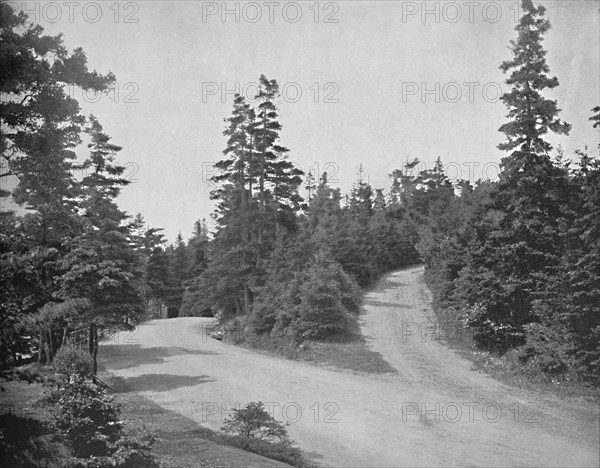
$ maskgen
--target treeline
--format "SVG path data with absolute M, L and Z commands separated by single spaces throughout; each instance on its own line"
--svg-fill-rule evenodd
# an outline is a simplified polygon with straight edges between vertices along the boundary
M 573 163 L 547 141 L 547 133 L 568 134 L 570 125 L 560 120 L 557 102 L 544 97 L 542 91 L 558 87 L 558 79 L 550 76 L 541 42 L 550 25 L 544 17 L 545 8 L 523 0 L 523 15 L 516 28 L 518 36 L 511 44 L 513 58 L 501 64 L 511 90 L 501 97 L 508 109 L 508 121 L 499 128 L 507 140 L 498 147 L 507 152 L 498 181 L 449 181 L 439 158 L 431 170 L 417 171 L 418 159 L 391 173 L 392 187 L 387 195 L 365 183 L 361 172 L 350 194 L 344 196 L 328 184 L 326 173 L 318 182 L 307 176 L 308 201 L 299 196 L 302 175 L 287 159 L 288 150 L 279 143 L 280 126 L 275 101 L 279 86 L 262 76 L 254 108 L 236 95 L 232 116 L 227 119 L 225 158 L 216 165 L 222 173 L 212 178 L 220 187 L 211 194 L 217 204 L 215 237 L 210 242 L 204 271 L 187 282 L 182 297 L 182 313 L 198 315 L 211 309 L 223 323 L 236 317 L 250 333 L 294 340 L 319 339 L 355 331 L 361 290 L 386 271 L 423 261 L 441 319 L 472 330 L 478 347 L 503 353 L 515 348 L 521 363 L 538 372 L 574 379 L 597 380 L 600 368 L 600 305 L 599 158 L 578 150 Z M 600 124 L 600 107 L 595 107 L 591 119 L 595 128 Z
M 461 193 L 446 200 L 443 214 L 430 218 L 423 228 L 418 246 L 427 268 L 426 273 L 442 320 L 450 327 L 470 329 L 477 345 L 481 348 L 502 353 L 516 348 L 520 362 L 535 372 L 541 371 L 556 377 L 597 380 L 600 368 L 600 160 L 581 151 L 576 166 L 561 158 L 535 157 L 535 163 L 519 162 L 516 170 L 504 169 L 498 182 L 480 182 L 475 187 L 465 186 Z M 512 157 L 508 157 L 504 164 L 516 163 Z
M 122 188 L 130 182 L 124 178 L 125 167 L 116 160 L 120 147 L 112 143 L 97 118 L 83 116 L 77 101 L 68 95 L 68 86 L 76 86 L 88 92 L 108 92 L 115 83 L 113 73 L 101 74 L 88 68 L 86 55 L 81 48 L 70 52 L 64 46 L 62 36 L 46 36 L 41 26 L 30 23 L 24 13 L 17 14 L 9 4 L 2 2 L 0 8 L 2 46 L 0 84 L 2 99 L 0 103 L 2 163 L 1 173 L 0 254 L 0 370 L 5 371 L 23 355 L 27 355 L 37 348 L 40 363 L 50 362 L 61 346 L 83 333 L 95 365 L 99 339 L 104 330 L 130 329 L 145 316 L 148 290 L 144 277 L 145 264 L 157 240 L 155 230 L 144 230 L 142 218 L 132 219 L 114 202 Z M 85 141 L 90 152 L 78 160 L 75 149 Z M 15 186 L 12 191 L 5 190 L 8 184 Z
M 0 193 L 20 206 L 19 210 L 3 210 L 0 217 L 0 279 L 3 285 L 0 308 L 0 347 L 3 369 L 37 342 L 39 360 L 47 363 L 76 330 L 85 327 L 90 355 L 96 357 L 100 335 L 104 330 L 131 327 L 148 316 L 148 301 L 161 303 L 180 315 L 215 315 L 222 324 L 236 320 L 249 335 L 298 344 L 307 339 L 327 339 L 357 332 L 361 290 L 391 270 L 425 261 L 439 316 L 457 326 L 471 328 L 479 347 L 504 352 L 515 348 L 523 364 L 553 375 L 598 380 L 600 359 L 600 177 L 600 159 L 580 150 L 573 164 L 547 141 L 547 133 L 567 134 L 571 127 L 559 119 L 558 105 L 541 93 L 558 85 L 558 79 L 549 76 L 541 38 L 550 27 L 542 7 L 525 0 L 516 40 L 511 43 L 514 57 L 501 65 L 511 90 L 501 97 L 508 109 L 508 121 L 500 128 L 507 140 L 498 147 L 507 152 L 498 181 L 449 181 L 439 158 L 431 169 L 419 171 L 417 159 L 390 173 L 391 189 L 373 189 L 360 170 L 349 194 L 331 186 L 325 173 L 318 181 L 295 167 L 281 142 L 277 100 L 280 86 L 262 75 L 253 105 L 236 95 L 231 116 L 225 122 L 226 145 L 212 181 L 218 187 L 210 194 L 216 205 L 214 233 L 209 233 L 206 222 L 197 221 L 191 239 L 178 238 L 169 246 L 158 228 L 148 228 L 140 214 L 132 220 L 114 201 L 128 181 L 116 157 L 121 148 L 113 144 L 96 118 L 82 116 L 77 102 L 66 93 L 68 85 L 106 93 L 114 83 L 114 75 L 89 71 L 83 50 L 67 51 L 60 36 L 50 37 L 2 2 L 1 111 L 2 180 L 16 180 L 15 190 Z M 81 162 L 74 152 L 85 138 L 90 152 Z M 600 106 L 592 117 L 594 127 L 600 126 Z
M 420 241 L 429 280 L 439 309 L 447 320 L 459 327 L 470 328 L 479 347 L 502 352 L 514 349 L 525 370 L 541 371 L 556 378 L 584 379 L 597 382 L 600 375 L 600 159 L 583 150 L 576 151 L 575 163 L 567 159 L 560 148 L 554 152 L 545 137 L 548 132 L 567 134 L 571 126 L 559 120 L 557 103 L 544 97 L 541 91 L 559 86 L 556 77 L 549 77 L 541 41 L 550 24 L 544 17 L 544 8 L 527 0 L 523 2 L 524 15 L 517 26 L 518 38 L 511 42 L 514 58 L 500 65 L 512 90 L 501 98 L 507 107 L 509 121 L 500 128 L 507 138 L 498 148 L 511 152 L 502 160 L 499 181 L 479 183 L 446 200 L 445 210 L 429 219 Z M 594 127 L 600 126 L 600 107 L 594 107 L 591 119 Z
M 407 218 L 398 198 L 391 204 L 379 189 L 376 193 L 360 175 L 350 194 L 344 197 L 328 183 L 326 173 L 317 182 L 309 175 L 306 180 L 307 201 L 300 194 L 303 173 L 290 162 L 287 156 L 288 150 L 279 143 L 280 125 L 275 101 L 279 90 L 277 82 L 261 76 L 255 107 L 250 106 L 242 96 L 236 96 L 232 115 L 226 121 L 224 158 L 216 164 L 221 172 L 211 180 L 219 186 L 210 194 L 216 203 L 216 233 L 205 249 L 207 262 L 201 274 L 188 281 L 182 299 L 182 315 L 202 315 L 211 310 L 223 322 L 236 317 L 244 317 L 244 323 L 256 334 L 279 333 L 298 341 L 308 338 L 323 338 L 355 330 L 360 299 L 360 286 L 366 286 L 384 272 L 419 261 L 413 246 L 417 239 L 414 224 Z
M 189 281 L 196 277 L 206 269 L 209 256 L 213 254 L 206 220 L 202 219 L 195 223 L 191 239 L 185 241 L 180 232 L 173 244 L 168 244 L 162 233 L 162 229 L 152 228 L 143 230 L 148 239 L 147 260 L 145 264 L 144 279 L 148 289 L 147 297 L 150 301 L 154 300 L 159 306 L 166 307 L 170 317 L 182 315 L 182 306 L 185 288 Z M 184 307 L 185 315 L 212 316 L 212 309 L 199 310 L 194 306 L 189 304 Z M 143 225 L 143 218 L 139 221 Z

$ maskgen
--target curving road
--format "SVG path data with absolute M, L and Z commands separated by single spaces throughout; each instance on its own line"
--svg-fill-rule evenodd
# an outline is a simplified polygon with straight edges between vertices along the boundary
M 115 342 L 104 344 L 101 349 L 102 358 L 110 372 L 122 378 L 124 390 L 137 392 L 212 429 L 219 429 L 228 409 L 252 401 L 264 401 L 278 420 L 288 421 L 290 437 L 317 463 L 330 467 L 503 466 L 599 466 L 599 412 L 596 406 L 588 402 L 564 402 L 553 396 L 538 394 L 506 386 L 482 373 L 472 370 L 470 363 L 436 339 L 448 330 L 434 327 L 430 293 L 424 284 L 422 266 L 392 273 L 384 278 L 365 298 L 363 331 L 372 349 L 380 353 L 397 370 L 397 374 L 361 375 L 273 357 L 222 343 L 206 336 L 212 319 L 186 318 L 153 321 L 140 326 L 135 334 L 121 334 Z

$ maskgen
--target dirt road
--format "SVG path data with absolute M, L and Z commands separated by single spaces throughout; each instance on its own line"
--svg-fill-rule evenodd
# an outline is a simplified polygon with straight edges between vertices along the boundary
M 525 390 L 508 387 L 479 372 L 473 371 L 469 362 L 435 339 L 443 332 L 433 327 L 429 292 L 422 282 L 423 270 L 419 267 L 393 273 L 384 278 L 365 298 L 363 331 L 371 346 L 398 370 L 398 374 L 360 375 L 272 357 L 222 343 L 207 336 L 206 329 L 211 319 L 187 318 L 153 321 L 141 326 L 135 334 L 120 334 L 117 343 L 109 343 L 100 348 L 108 369 L 124 379 L 127 388 L 214 429 L 219 429 L 228 409 L 252 401 L 264 401 L 277 419 L 289 422 L 290 437 L 316 462 L 329 467 L 502 466 L 552 466 L 579 467 L 599 465 L 599 415 L 597 407 L 587 402 L 564 402 L 553 396 L 540 396 Z

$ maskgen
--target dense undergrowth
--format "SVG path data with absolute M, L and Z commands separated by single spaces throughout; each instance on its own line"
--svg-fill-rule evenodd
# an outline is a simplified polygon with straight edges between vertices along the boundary
M 8 384 L 9 403 L 3 405 L 3 413 L 0 419 L 0 462 L 6 467 L 107 468 L 146 468 L 171 467 L 174 458 L 169 441 L 176 434 L 187 434 L 177 442 L 194 447 L 212 442 L 211 455 L 206 458 L 206 451 L 194 451 L 179 460 L 191 466 L 216 467 L 228 459 L 237 460 L 244 454 L 232 453 L 219 447 L 224 446 L 234 447 L 301 468 L 314 467 L 288 437 L 285 426 L 274 419 L 256 402 L 243 409 L 234 409 L 222 432 L 214 432 L 187 421 L 132 393 L 121 395 L 92 380 L 92 363 L 88 352 L 71 348 L 60 351 L 53 368 L 33 365 L 30 370 L 38 383 L 30 384 L 23 381 L 13 381 Z M 183 430 L 191 423 L 191 431 Z M 114 381 L 114 377 L 108 375 L 107 380 Z
M 17 467 L 105 468 L 159 468 L 152 451 L 153 435 L 145 431 L 143 427 L 125 428 L 121 412 L 121 406 L 105 388 L 92 380 L 92 362 L 87 352 L 64 347 L 54 368 L 33 369 L 44 386 L 43 395 L 31 401 L 21 402 L 16 406 L 12 404 L 3 415 L 0 430 L 0 459 L 4 466 Z

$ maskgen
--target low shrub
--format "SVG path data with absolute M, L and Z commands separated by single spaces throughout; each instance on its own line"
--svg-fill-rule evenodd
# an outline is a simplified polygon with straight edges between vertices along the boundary
M 322 339 L 351 330 L 356 320 L 352 313 L 357 306 L 355 300 L 350 293 L 354 291 L 349 287 L 352 283 L 350 279 L 336 263 L 325 263 L 321 264 L 316 263 L 307 268 L 305 281 L 299 287 L 300 304 L 297 306 L 298 314 L 294 324 L 304 339 Z M 348 305 L 352 310 L 348 311 Z
M 93 361 L 90 355 L 87 351 L 68 345 L 64 345 L 58 351 L 55 356 L 52 364 L 55 372 L 66 376 L 75 375 L 73 374 L 83 377 L 88 377 L 92 375 L 93 365 Z
M 56 425 L 61 434 L 69 443 L 76 457 L 80 458 L 109 456 L 111 452 L 111 447 L 121 436 L 122 426 L 120 420 L 120 408 L 112 396 L 107 394 L 104 389 L 79 375 L 71 374 L 70 376 L 56 379 L 52 382 L 48 401 L 55 403 L 54 412 L 56 420 Z
M 250 439 L 239 436 L 230 436 L 226 439 L 228 445 L 261 455 L 261 456 L 286 463 L 298 468 L 311 468 L 316 466 L 302 457 L 302 451 L 290 443 L 272 443 L 259 439 Z
M 72 374 L 68 377 L 60 376 L 47 384 L 51 387 L 45 399 L 46 404 L 51 405 L 57 434 L 71 450 L 70 456 L 64 459 L 61 466 L 69 468 L 158 468 L 158 463 L 150 450 L 155 438 L 141 430 L 133 434 L 125 434 L 121 414 L 121 407 L 105 389 L 77 374 Z
M 233 413 L 225 422 L 222 430 L 231 435 L 227 436 L 227 444 L 248 451 L 276 460 L 290 464 L 298 468 L 307 468 L 315 466 L 304 459 L 300 450 L 294 446 L 289 438 L 284 424 L 278 421 L 266 411 L 263 402 L 251 402 L 241 409 L 232 409 Z
M 289 442 L 287 431 L 284 425 L 278 421 L 266 411 L 263 402 L 249 402 L 244 409 L 233 409 L 233 414 L 228 417 L 222 428 L 224 432 L 240 436 L 246 439 L 259 439 L 274 443 L 280 443 Z
M 71 458 L 65 461 L 64 468 L 159 468 L 160 466 L 151 451 L 151 446 L 155 438 L 146 434 L 139 436 L 125 436 L 117 441 L 113 446 L 114 452 L 112 455 L 108 456 L 88 458 Z
M 250 322 L 259 334 L 286 335 L 291 331 L 290 337 L 298 344 L 307 339 L 321 340 L 357 331 L 359 327 L 357 318 L 360 311 L 360 289 L 355 281 L 331 258 L 325 255 L 315 259 L 301 270 L 290 275 L 272 275 L 258 293 L 254 305 Z

